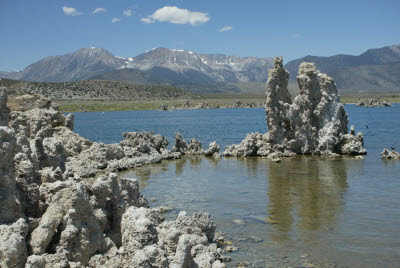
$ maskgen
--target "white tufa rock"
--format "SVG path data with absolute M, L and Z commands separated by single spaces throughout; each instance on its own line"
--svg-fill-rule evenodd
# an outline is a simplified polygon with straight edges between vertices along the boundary
M 119 177 L 110 171 L 125 169 L 148 163 L 158 162 L 162 159 L 180 157 L 181 152 L 197 153 L 202 151 L 200 142 L 193 138 L 188 146 L 181 144 L 185 149 L 178 152 L 167 151 L 168 140 L 151 132 L 127 132 L 123 134 L 125 140 L 117 144 L 103 144 L 90 141 L 73 132 L 73 115 L 64 116 L 54 105 L 39 97 L 32 98 L 24 96 L 20 111 L 13 112 L 3 120 L 0 129 L 0 267 L 111 267 L 225 267 L 221 261 L 228 259 L 218 252 L 214 237 L 215 225 L 209 214 L 200 212 L 190 216 L 182 212 L 175 221 L 163 222 L 160 214 L 165 208 L 148 209 L 146 199 L 140 194 L 138 180 Z M 0 101 L 2 111 L 8 110 L 5 105 L 6 95 L 2 94 Z
M 297 77 L 300 91 L 298 96 L 292 101 L 288 88 L 289 73 L 283 66 L 283 58 L 275 57 L 274 62 L 274 69 L 269 70 L 269 77 L 267 82 L 266 101 L 266 119 L 269 131 L 265 134 L 255 133 L 248 134 L 241 144 L 228 146 L 224 152 L 224 156 L 267 156 L 274 153 L 276 157 L 287 156 L 298 154 L 347 154 L 351 155 L 366 154 L 366 150 L 363 147 L 363 136 L 361 132 L 355 135 L 354 130 L 348 135 L 348 116 L 344 107 L 340 102 L 340 98 L 333 79 L 317 70 L 314 64 L 305 62 L 300 65 Z

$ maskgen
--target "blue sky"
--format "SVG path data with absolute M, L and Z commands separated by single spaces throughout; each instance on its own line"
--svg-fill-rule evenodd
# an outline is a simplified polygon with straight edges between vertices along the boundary
M 400 43 L 400 0 L 386 1 L 351 1 L 309 1 L 229 0 L 113 0 L 0 0 L 0 70 L 21 70 L 30 64 L 47 56 L 65 54 L 83 47 L 97 46 L 105 48 L 116 56 L 131 57 L 157 46 L 194 51 L 198 53 L 218 53 L 241 56 L 271 57 L 281 55 L 288 61 L 308 55 L 328 56 L 336 54 L 359 54 L 370 48 L 376 48 Z M 96 14 L 92 14 L 96 8 L 100 8 Z

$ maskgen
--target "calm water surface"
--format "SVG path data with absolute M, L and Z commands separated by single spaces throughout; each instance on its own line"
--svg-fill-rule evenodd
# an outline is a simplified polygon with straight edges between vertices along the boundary
M 126 172 L 125 176 L 140 179 L 141 191 L 149 198 L 157 198 L 152 206 L 163 205 L 175 207 L 166 217 L 175 217 L 182 209 L 190 212 L 201 210 L 211 212 L 218 230 L 240 250 L 231 254 L 232 260 L 228 265 L 233 266 L 240 261 L 247 261 L 254 267 L 300 267 L 312 264 L 330 267 L 400 267 L 400 161 L 381 161 L 380 153 L 384 147 L 393 147 L 400 150 L 400 105 L 388 108 L 364 108 L 346 104 L 352 126 L 356 125 L 356 130 L 363 132 L 368 155 L 362 160 L 346 157 L 335 159 L 312 157 L 298 157 L 285 159 L 280 163 L 273 163 L 261 158 L 225 158 L 218 160 L 202 157 L 187 157 L 174 161 L 164 161 L 158 165 L 147 166 Z M 173 144 L 173 133 L 179 130 L 187 141 L 193 136 L 203 141 L 203 147 L 208 147 L 208 143 L 215 140 L 222 146 L 239 142 L 251 131 L 267 132 L 263 108 L 247 109 L 195 110 L 179 110 L 170 112 L 150 111 L 75 113 L 75 131 L 92 140 L 106 143 L 119 142 L 122 138 L 121 133 L 127 131 L 144 130 L 162 134 Z M 240 225 L 234 220 L 242 220 Z

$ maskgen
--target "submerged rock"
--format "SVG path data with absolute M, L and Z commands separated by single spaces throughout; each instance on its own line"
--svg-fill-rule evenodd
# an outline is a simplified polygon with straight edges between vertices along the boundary
M 299 95 L 292 100 L 288 88 L 289 73 L 283 66 L 283 58 L 275 57 L 274 62 L 274 69 L 269 70 L 269 77 L 267 82 L 266 103 L 266 119 L 269 131 L 265 134 L 255 133 L 249 134 L 240 144 L 227 146 L 224 155 L 229 156 L 267 156 L 274 154 L 270 159 L 277 159 L 283 156 L 291 156 L 297 154 L 365 154 L 367 150 L 363 149 L 363 136 L 360 132 L 356 135 L 354 130 L 348 134 L 348 116 L 344 107 L 340 102 L 340 98 L 333 79 L 317 70 L 314 64 L 305 62 L 300 65 L 297 78 L 300 90 Z
M 394 150 L 390 151 L 389 150 L 385 148 L 382 152 L 381 154 L 381 158 L 383 159 L 400 160 L 400 153 L 398 153 L 398 152 Z

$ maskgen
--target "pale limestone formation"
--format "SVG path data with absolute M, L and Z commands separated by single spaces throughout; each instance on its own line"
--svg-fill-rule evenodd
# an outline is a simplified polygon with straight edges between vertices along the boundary
M 186 154 L 195 155 L 201 155 L 205 153 L 203 149 L 202 148 L 202 144 L 198 139 L 194 138 L 191 138 L 187 147 L 187 151 Z
M 27 257 L 26 238 L 28 234 L 28 225 L 24 218 L 20 218 L 13 223 L 5 224 L 0 223 L 0 267 L 24 267 Z
M 220 254 L 214 239 L 215 225 L 208 214 L 200 212 L 189 216 L 182 212 L 175 221 L 163 222 L 160 213 L 166 208 L 147 209 L 147 200 L 140 194 L 137 180 L 119 177 L 110 171 L 124 169 L 148 163 L 158 162 L 162 159 L 180 157 L 181 152 L 171 152 L 167 150 L 168 141 L 163 137 L 150 132 L 127 132 L 123 134 L 125 140 L 117 144 L 103 144 L 90 141 L 81 137 L 73 132 L 73 115 L 65 117 L 56 107 L 51 103 L 41 108 L 26 106 L 22 111 L 12 112 L 7 126 L 0 126 L 0 267 L 33 267 L 37 268 L 68 267 L 225 267 L 221 261 L 228 259 Z M 202 151 L 200 142 L 193 138 L 186 151 L 193 154 Z
M 224 152 L 224 156 L 269 156 L 272 160 L 282 156 L 291 156 L 297 154 L 345 154 L 354 155 L 367 153 L 363 146 L 363 137 L 362 133 L 355 134 L 355 130 L 348 133 L 348 116 L 344 107 L 340 102 L 340 98 L 333 79 L 317 70 L 313 63 L 302 63 L 299 68 L 297 79 L 300 91 L 298 96 L 292 101 L 288 88 L 289 73 L 283 66 L 283 59 L 278 57 L 274 61 L 274 69 L 269 70 L 269 78 L 267 83 L 266 102 L 266 118 L 269 132 L 265 134 L 256 133 L 248 134 L 241 144 L 228 146 Z
M 175 140 L 174 145 L 171 150 L 171 151 L 176 152 L 183 154 L 185 154 L 187 150 L 187 146 L 186 142 L 183 138 L 181 133 L 180 132 L 176 132 L 178 133 L 175 133 Z
M 183 138 L 181 133 L 177 132 L 176 134 L 175 132 L 175 138 L 174 145 L 171 150 L 170 153 L 172 155 L 177 155 L 175 154 L 182 155 L 204 155 L 205 152 L 202 148 L 202 144 L 199 140 L 195 138 L 191 138 L 188 144 L 186 142 Z
M 213 156 L 214 154 L 218 154 L 220 150 L 220 146 L 218 145 L 216 141 L 209 143 L 209 147 L 205 152 L 205 156 Z

